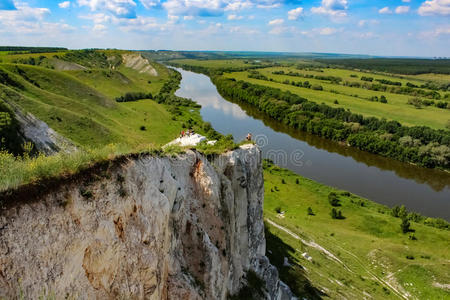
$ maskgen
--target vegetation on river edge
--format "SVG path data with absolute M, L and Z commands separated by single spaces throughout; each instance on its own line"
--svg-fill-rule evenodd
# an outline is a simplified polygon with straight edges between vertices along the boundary
M 273 164 L 269 161 L 264 162 L 265 193 L 264 212 L 266 222 L 267 253 L 271 262 L 279 269 L 281 278 L 292 288 L 297 295 L 309 298 L 335 298 L 361 299 L 370 296 L 376 299 L 395 299 L 407 295 L 423 299 L 443 299 L 450 296 L 450 291 L 444 287 L 450 281 L 449 264 L 450 230 L 449 223 L 443 220 L 422 217 L 416 220 L 416 214 L 407 212 L 404 208 L 389 208 L 345 191 L 335 189 L 310 180 Z M 411 224 L 405 234 L 403 230 L 401 214 Z M 345 218 L 332 218 L 331 210 L 339 210 Z M 336 204 L 329 199 L 338 199 Z
M 297 129 L 336 141 L 344 141 L 350 145 L 362 150 L 392 158 L 405 162 L 414 163 L 426 167 L 432 168 L 436 167 L 446 169 L 450 168 L 450 130 L 437 130 L 424 126 L 407 127 L 396 121 L 390 121 L 353 113 L 340 107 L 333 107 L 324 103 L 318 104 L 291 92 L 261 85 L 254 84 L 241 80 L 240 81 L 222 76 L 223 70 L 216 70 L 197 66 L 183 65 L 182 67 L 203 72 L 210 75 L 220 94 L 231 101 L 244 102 L 250 104 L 277 120 Z

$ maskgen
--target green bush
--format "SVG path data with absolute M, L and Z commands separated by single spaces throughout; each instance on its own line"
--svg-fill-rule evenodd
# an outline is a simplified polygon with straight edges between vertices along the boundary
M 340 200 L 338 198 L 337 194 L 334 192 L 330 192 L 328 196 L 328 198 L 330 205 L 334 206 L 335 207 L 340 206 Z
M 334 208 L 333 207 L 330 214 L 333 220 L 334 219 L 345 219 L 345 218 L 342 213 L 341 210 L 338 210 Z

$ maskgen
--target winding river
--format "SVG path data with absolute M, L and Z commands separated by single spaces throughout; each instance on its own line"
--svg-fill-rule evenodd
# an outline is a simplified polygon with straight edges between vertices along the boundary
M 395 205 L 405 205 L 408 210 L 415 211 L 427 216 L 443 218 L 450 221 L 450 173 L 418 167 L 350 148 L 331 141 L 290 128 L 264 115 L 248 105 L 236 104 L 226 100 L 218 93 L 216 88 L 207 76 L 180 69 L 176 69 L 182 74 L 181 86 L 176 95 L 192 99 L 202 105 L 201 114 L 204 120 L 210 122 L 215 129 L 224 134 L 232 134 L 236 141 L 243 140 L 248 133 L 252 133 L 254 139 L 261 148 L 264 157 L 269 158 L 282 167 L 288 168 L 296 173 L 324 184 L 343 189 L 391 207 Z

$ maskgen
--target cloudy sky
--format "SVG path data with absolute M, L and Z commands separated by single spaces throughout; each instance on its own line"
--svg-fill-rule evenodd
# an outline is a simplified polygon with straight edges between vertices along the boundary
M 68 1 L 48 0 L 0 0 L 0 45 L 59 46 L 74 48 L 99 47 L 104 48 L 196 50 L 235 50 L 346 53 L 396 56 L 450 56 L 450 0 L 258 0 L 72 0 Z

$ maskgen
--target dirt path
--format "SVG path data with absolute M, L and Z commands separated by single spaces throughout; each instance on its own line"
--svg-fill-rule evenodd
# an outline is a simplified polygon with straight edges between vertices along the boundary
M 295 239 L 300 240 L 304 244 L 308 246 L 316 249 L 323 253 L 331 259 L 337 262 L 342 265 L 345 269 L 354 274 L 357 274 L 349 268 L 345 263 L 328 250 L 313 241 L 308 241 L 303 239 L 299 236 L 288 229 L 276 223 L 269 219 L 265 219 L 269 224 L 282 231 L 288 234 Z M 404 293 L 388 282 L 380 278 L 368 269 L 361 261 L 358 257 L 349 251 L 343 248 L 338 246 L 341 250 L 352 256 L 373 279 L 377 281 L 381 284 L 387 287 L 395 293 L 398 297 L 405 299 L 409 299 L 410 295 Z

